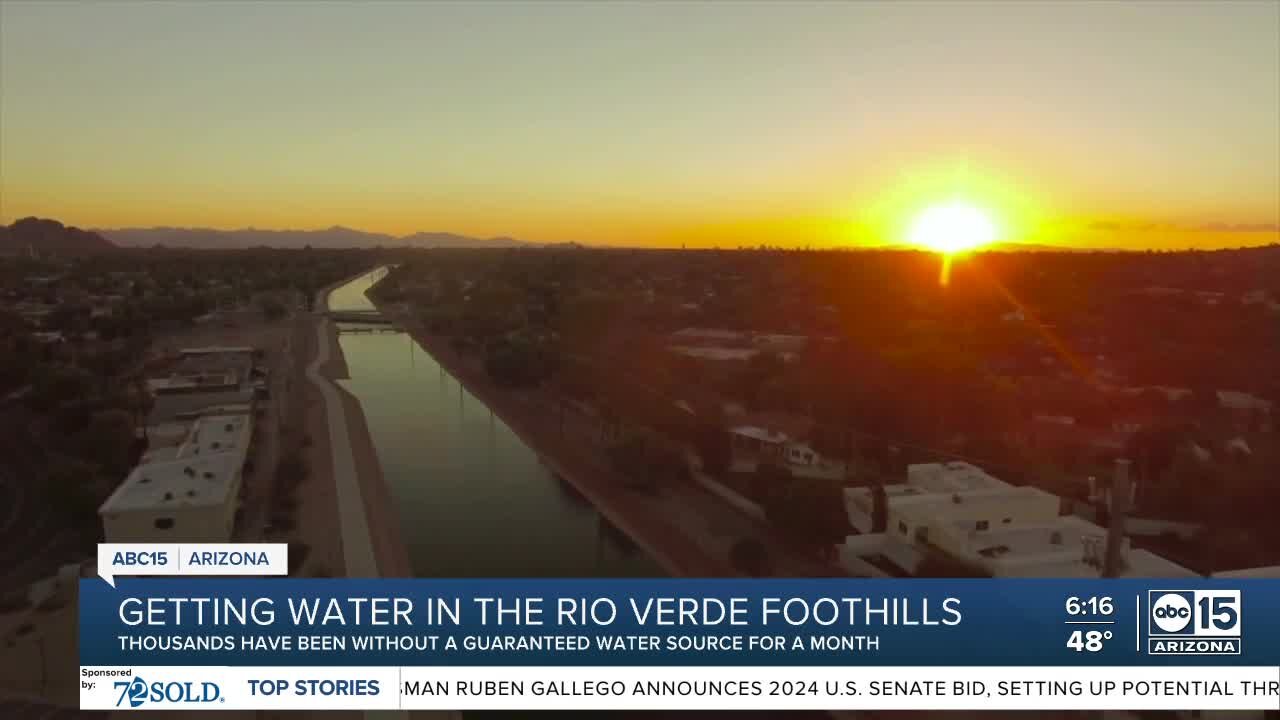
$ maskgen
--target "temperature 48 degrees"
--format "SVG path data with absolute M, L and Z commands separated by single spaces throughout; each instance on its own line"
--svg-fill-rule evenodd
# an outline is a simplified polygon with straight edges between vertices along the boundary
M 1078 652 L 1098 652 L 1102 649 L 1104 641 L 1109 640 L 1113 637 L 1113 632 L 1109 630 L 1104 631 L 1098 630 L 1075 630 L 1070 635 L 1066 644 L 1068 648 Z

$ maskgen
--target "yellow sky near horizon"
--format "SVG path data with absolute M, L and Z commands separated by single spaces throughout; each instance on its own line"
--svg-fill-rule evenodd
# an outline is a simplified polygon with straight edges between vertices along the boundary
M 974 3 L 492 3 L 479 5 L 368 3 L 0 3 L 0 223 L 34 214 L 89 228 L 156 226 L 317 229 L 337 225 L 397 235 L 428 231 L 593 244 L 692 246 L 833 246 L 902 243 L 911 217 L 928 205 L 960 199 L 990 212 L 1004 241 L 1124 248 L 1232 247 L 1280 242 L 1280 2 Z

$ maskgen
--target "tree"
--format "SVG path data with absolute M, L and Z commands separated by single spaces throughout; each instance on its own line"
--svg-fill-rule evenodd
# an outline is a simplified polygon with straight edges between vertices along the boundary
M 127 348 L 114 349 L 103 349 L 96 351 L 85 352 L 80 356 L 79 363 L 83 368 L 91 372 L 97 379 L 100 392 L 105 395 L 109 394 L 118 383 L 117 376 L 123 373 L 129 362 L 133 359 L 127 352 Z
M 100 466 L 105 475 L 123 477 L 132 466 L 136 448 L 136 438 L 134 422 L 128 411 L 119 409 L 111 409 L 93 413 L 88 426 L 81 436 L 80 441 L 84 459 Z
M 889 509 L 887 492 L 882 480 L 878 478 L 872 486 L 871 491 L 873 504 L 872 511 L 872 525 L 871 532 L 876 533 L 882 533 L 887 530 Z
M 788 492 L 790 487 L 794 480 L 791 472 L 785 467 L 771 462 L 763 461 L 758 463 L 750 484 L 754 489 L 754 495 L 765 508 L 767 513 L 769 506 L 780 501 L 781 496 Z
M 1187 436 L 1187 428 L 1171 425 L 1144 428 L 1135 433 L 1129 442 L 1127 450 L 1129 456 L 1134 462 L 1138 475 L 1138 482 L 1147 487 L 1152 487 L 1160 481 L 1173 462 L 1179 446 L 1185 443 Z
M 278 461 L 276 471 L 277 489 L 289 492 L 308 477 L 308 468 L 300 453 L 294 451 L 287 454 Z
M 713 417 L 699 418 L 695 433 L 695 445 L 703 470 L 713 476 L 723 475 L 729 469 L 731 462 L 731 448 L 730 437 L 723 425 L 722 413 L 716 413 Z
M 82 332 L 89 327 L 90 314 L 88 308 L 67 302 L 60 302 L 44 320 L 47 327 L 69 334 Z
M 34 372 L 36 359 L 39 353 L 39 348 L 24 326 L 13 328 L 0 328 L 0 390 L 5 390 L 25 384 Z M 0 323 L 5 323 L 5 315 L 0 312 Z
M 279 320 L 287 313 L 287 308 L 279 299 L 273 296 L 264 296 L 258 299 L 259 307 L 262 312 L 265 319 L 272 322 Z
M 688 481 L 688 468 L 678 450 L 654 439 L 647 439 L 640 435 L 634 435 L 608 448 L 607 452 L 611 462 L 626 478 L 628 487 L 639 490 L 653 491 L 664 485 Z
M 772 352 L 761 352 L 750 358 L 735 380 L 736 389 L 745 403 L 754 407 L 758 405 L 762 388 L 773 378 L 781 373 L 785 367 L 785 363 L 780 356 Z
M 548 345 L 535 337 L 522 333 L 515 333 L 509 336 L 496 338 L 485 345 L 485 365 L 488 375 L 499 385 L 516 388 L 535 386 L 549 376 L 557 365 L 556 356 Z
M 772 561 L 764 544 L 756 538 L 743 538 L 736 541 L 731 547 L 729 553 L 730 564 L 739 572 L 749 577 L 760 577 L 769 575 L 772 570 Z
M 92 464 L 76 459 L 58 455 L 49 464 L 46 476 L 45 489 L 52 505 L 60 509 L 72 522 L 96 525 L 96 511 L 98 500 L 95 485 L 97 474 L 96 468 Z
M 763 462 L 757 469 L 756 478 L 757 489 L 769 521 L 798 543 L 814 547 L 825 548 L 843 541 L 851 531 L 844 503 L 842 486 L 827 480 L 794 476 L 785 468 Z
M 85 370 L 72 366 L 43 364 L 34 371 L 32 379 L 33 389 L 27 400 L 33 408 L 40 410 L 50 410 L 71 401 L 84 398 L 92 392 L 93 384 L 91 376 Z

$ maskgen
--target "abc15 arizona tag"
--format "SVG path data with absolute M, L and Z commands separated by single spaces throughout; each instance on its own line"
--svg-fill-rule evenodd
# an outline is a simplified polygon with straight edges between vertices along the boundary
M 1241 655 L 1242 629 L 1241 591 L 1212 589 L 1208 590 L 1148 590 L 1148 653 L 1162 655 Z

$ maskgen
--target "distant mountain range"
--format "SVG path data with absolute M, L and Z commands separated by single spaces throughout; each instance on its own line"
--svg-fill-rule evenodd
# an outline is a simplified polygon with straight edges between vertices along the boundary
M 1012 242 L 1002 242 L 984 246 L 977 251 L 982 252 L 1038 252 L 1061 253 L 1117 252 L 1118 250 L 1110 248 L 1085 248 L 1062 245 L 1056 245 Z
M 481 238 L 445 232 L 420 232 L 401 236 L 363 231 L 340 226 L 314 230 L 269 230 L 250 228 L 231 230 L 167 227 L 82 230 L 50 219 L 27 217 L 6 226 L 0 225 L 0 254 L 11 254 L 33 248 L 38 251 L 84 253 L 108 251 L 118 247 L 154 247 L 209 249 L 241 249 L 255 247 L 336 249 L 385 247 L 444 248 L 580 247 L 577 243 L 532 243 L 505 236 Z M 977 252 L 1119 252 L 1109 248 L 1080 248 L 1040 244 L 1003 242 L 981 247 Z M 849 249 L 916 251 L 925 252 L 913 246 L 893 244 Z
M 266 230 L 250 228 L 234 230 L 165 227 L 106 229 L 97 231 L 118 245 L 129 247 L 149 247 L 157 245 L 174 248 L 237 249 L 262 246 L 281 248 L 303 248 L 308 246 L 318 249 L 393 247 L 438 248 L 496 248 L 525 246 L 529 244 L 509 237 L 479 238 L 444 232 L 421 232 L 403 236 L 367 232 L 339 226 L 318 230 Z
M 29 217 L 15 221 L 11 226 L 0 226 L 0 252 L 8 254 L 33 249 L 37 251 L 73 253 L 89 253 L 110 251 L 117 247 L 99 233 L 66 226 L 54 220 Z

